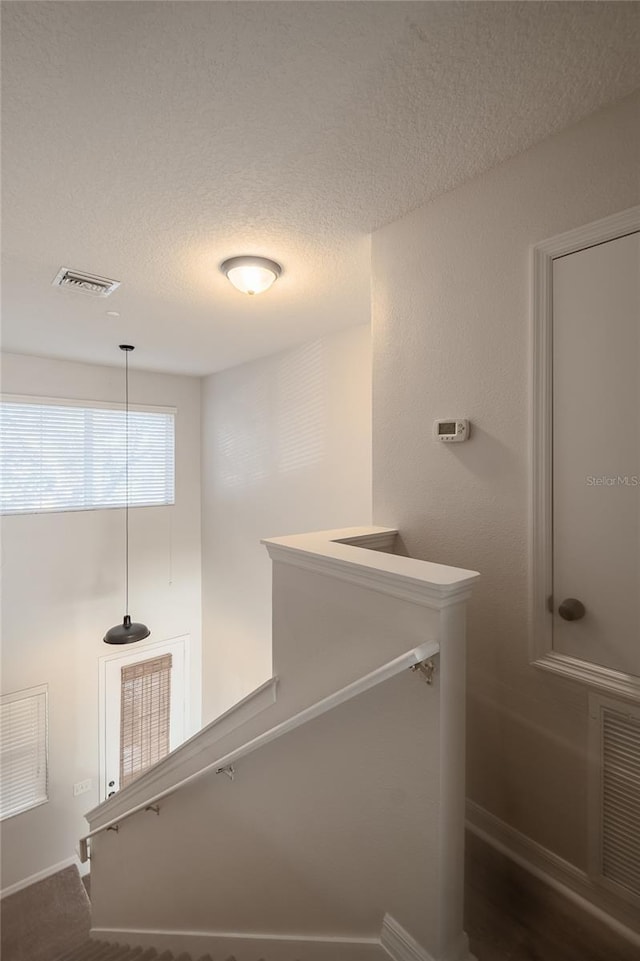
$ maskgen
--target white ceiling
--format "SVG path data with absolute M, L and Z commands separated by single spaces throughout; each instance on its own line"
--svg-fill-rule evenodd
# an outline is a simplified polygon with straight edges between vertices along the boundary
M 369 232 L 639 86 L 639 7 L 637 3 L 331 2 L 12 2 L 3 4 L 3 346 L 5 350 L 120 365 L 119 342 L 135 343 L 138 367 L 204 375 L 369 318 Z M 235 291 L 216 268 L 225 257 L 258 252 L 283 263 L 284 275 L 268 293 L 252 299 Z M 122 286 L 106 301 L 49 286 L 61 265 L 117 278 Z

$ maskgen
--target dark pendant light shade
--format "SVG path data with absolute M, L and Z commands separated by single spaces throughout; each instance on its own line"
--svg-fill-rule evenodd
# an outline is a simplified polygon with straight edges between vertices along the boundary
M 110 644 L 126 644 L 142 640 L 150 635 L 150 630 L 145 624 L 132 622 L 130 616 L 126 614 L 121 625 L 117 625 L 109 629 L 105 635 L 104 642 Z
M 130 345 L 120 345 L 120 349 L 125 352 L 125 409 L 126 413 L 125 446 L 126 488 L 125 521 L 126 540 L 125 613 L 122 624 L 118 624 L 107 631 L 103 639 L 105 643 L 118 645 L 131 643 L 142 640 L 150 635 L 150 630 L 145 624 L 132 622 L 128 612 L 129 600 L 129 423 L 128 354 L 135 348 Z

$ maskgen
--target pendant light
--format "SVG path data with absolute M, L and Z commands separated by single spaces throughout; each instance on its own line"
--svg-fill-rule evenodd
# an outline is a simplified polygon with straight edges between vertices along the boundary
M 126 644 L 142 640 L 150 635 L 150 630 L 145 624 L 132 622 L 129 612 L 129 383 L 128 360 L 129 353 L 135 349 L 132 345 L 121 344 L 120 348 L 125 354 L 125 453 L 126 485 L 125 522 L 126 539 L 125 590 L 125 611 L 123 622 L 109 629 L 103 639 L 106 644 Z

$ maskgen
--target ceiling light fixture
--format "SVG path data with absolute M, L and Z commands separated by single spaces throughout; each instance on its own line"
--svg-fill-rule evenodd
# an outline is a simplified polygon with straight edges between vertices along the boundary
M 103 641 L 108 644 L 126 644 L 142 640 L 150 635 L 150 630 L 145 624 L 132 622 L 129 612 L 129 385 L 128 362 L 129 352 L 134 351 L 134 346 L 123 344 L 119 347 L 125 354 L 125 477 L 126 489 L 125 512 L 125 540 L 126 544 L 125 559 L 125 614 L 122 623 L 110 628 L 105 635 Z
M 282 273 L 281 265 L 269 259 L 257 256 L 239 256 L 225 260 L 220 266 L 221 271 L 225 274 L 233 286 L 241 292 L 252 295 L 266 291 Z

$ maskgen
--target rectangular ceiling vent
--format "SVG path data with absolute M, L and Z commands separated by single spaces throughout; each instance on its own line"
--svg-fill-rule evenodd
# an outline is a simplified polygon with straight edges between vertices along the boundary
M 107 297 L 119 286 L 121 282 L 64 267 L 62 267 L 54 279 L 52 285 L 57 287 L 75 290 L 97 297 Z

